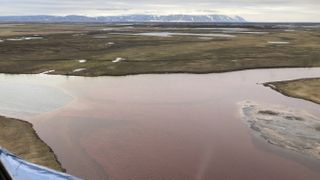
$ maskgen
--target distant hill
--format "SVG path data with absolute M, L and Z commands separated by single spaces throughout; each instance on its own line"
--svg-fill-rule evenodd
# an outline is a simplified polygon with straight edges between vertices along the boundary
M 243 17 L 237 16 L 232 17 L 224 15 L 163 15 L 159 16 L 155 15 L 134 15 L 112 16 L 101 16 L 97 17 L 79 16 L 74 15 L 68 16 L 56 16 L 40 15 L 35 16 L 0 16 L 0 22 L 247 22 Z

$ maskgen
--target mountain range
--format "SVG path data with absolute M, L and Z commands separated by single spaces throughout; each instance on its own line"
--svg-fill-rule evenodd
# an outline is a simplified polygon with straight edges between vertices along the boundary
M 65 16 L 61 16 L 39 15 L 34 16 L 0 16 L 0 22 L 214 22 L 246 22 L 246 20 L 238 15 L 233 17 L 224 15 L 133 15 L 111 16 L 100 16 L 96 17 L 80 16 L 75 15 Z

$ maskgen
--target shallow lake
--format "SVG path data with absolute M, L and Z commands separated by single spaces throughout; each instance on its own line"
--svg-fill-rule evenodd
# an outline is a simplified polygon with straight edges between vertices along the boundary
M 207 37 L 226 37 L 230 38 L 235 37 L 237 36 L 226 34 L 221 34 L 215 33 L 217 34 L 211 33 L 181 33 L 165 32 L 147 32 L 143 33 L 133 34 L 134 35 L 151 36 L 164 37 L 181 36 L 190 36 Z
M 294 69 L 276 69 L 252 70 L 215 74 L 206 74 L 200 75 L 184 74 L 142 75 L 115 77 L 98 77 L 94 78 L 55 76 L 42 74 L 38 75 L 0 75 L 0 87 L 1 97 L 0 114 L 27 120 L 32 123 L 42 139 L 51 146 L 64 167 L 70 173 L 88 179 L 118 179 L 122 180 L 133 179 L 181 179 L 185 180 L 216 179 L 257 179 L 261 180 L 280 179 L 304 179 L 313 180 L 320 179 L 320 162 L 266 143 L 262 138 L 254 136 L 252 132 L 240 118 L 237 103 L 246 100 L 250 100 L 260 103 L 274 104 L 303 109 L 315 115 L 320 117 L 320 106 L 307 101 L 286 97 L 260 84 L 266 82 L 311 77 L 320 77 L 320 68 L 296 68 Z

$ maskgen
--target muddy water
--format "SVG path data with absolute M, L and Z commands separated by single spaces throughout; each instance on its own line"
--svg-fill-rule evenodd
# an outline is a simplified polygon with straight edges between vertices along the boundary
M 254 70 L 217 74 L 195 75 L 182 74 L 162 75 L 142 75 L 119 77 L 105 77 L 91 78 L 37 75 L 23 76 L 0 76 L 0 82 L 21 83 L 31 84 L 35 87 L 43 86 L 58 90 L 61 97 L 73 97 L 62 101 L 58 98 L 53 98 L 50 94 L 41 96 L 47 103 L 62 105 L 58 108 L 44 111 L 41 105 L 33 115 L 23 112 L 18 106 L 16 110 L 18 116 L 28 120 L 33 123 L 41 138 L 51 146 L 68 172 L 89 179 L 146 179 L 150 180 L 175 179 L 189 180 L 216 179 L 292 179 L 320 179 L 320 163 L 297 154 L 270 145 L 260 138 L 253 135 L 239 116 L 236 103 L 244 100 L 283 105 L 307 110 L 320 117 L 320 110 L 319 105 L 309 102 L 284 96 L 259 84 L 268 81 L 286 80 L 305 77 L 320 77 L 320 68 L 314 69 L 296 69 Z

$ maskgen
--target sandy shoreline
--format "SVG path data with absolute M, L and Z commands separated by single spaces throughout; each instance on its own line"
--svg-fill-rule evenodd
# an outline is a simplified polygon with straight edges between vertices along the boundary
M 63 172 L 65 171 L 62 167 L 56 156 L 50 147 L 43 141 L 42 141 L 33 128 L 32 124 L 28 123 L 28 122 L 16 119 L 0 116 L 0 147 L 4 148 L 30 162 L 50 168 L 59 171 Z
M 260 104 L 253 102 L 248 101 L 239 103 L 240 107 L 240 113 L 242 118 L 254 133 L 256 133 L 264 139 L 269 143 L 282 148 L 300 153 L 316 159 L 320 159 L 320 119 L 305 111 L 282 106 L 278 105 Z

